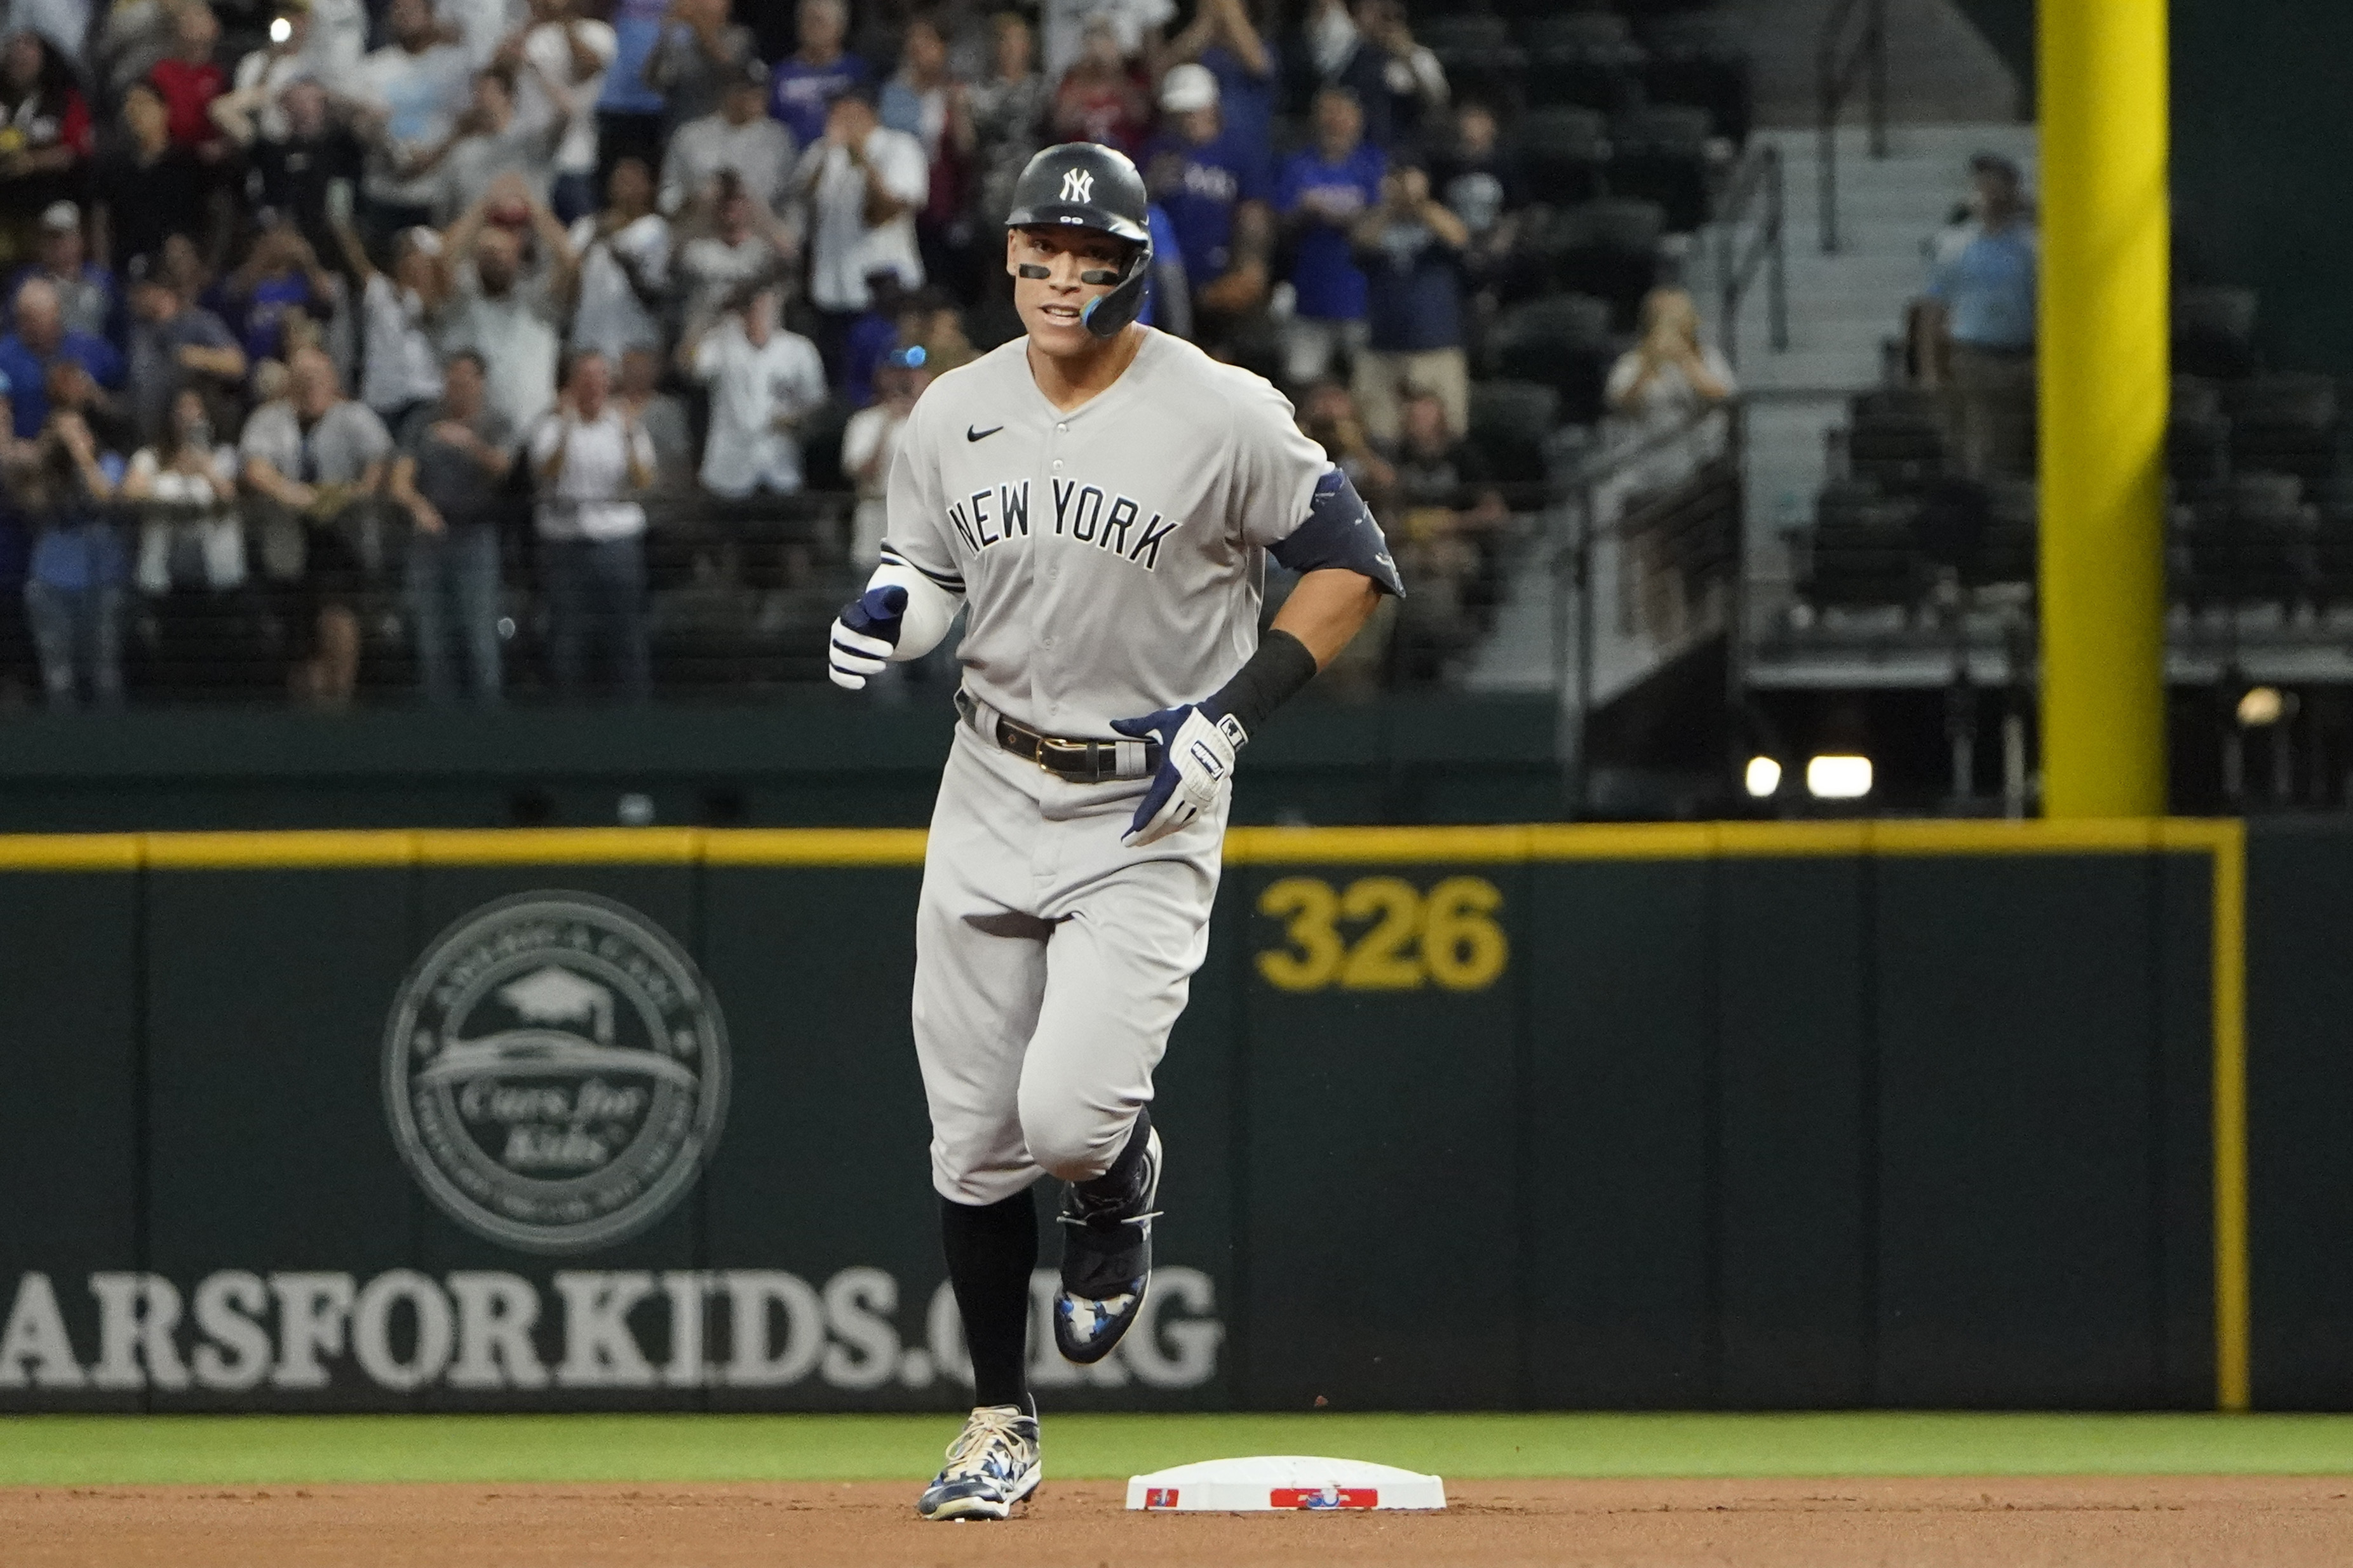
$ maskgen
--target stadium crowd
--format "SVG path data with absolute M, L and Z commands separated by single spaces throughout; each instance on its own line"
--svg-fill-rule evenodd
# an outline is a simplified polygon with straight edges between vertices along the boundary
M 1345 683 L 1440 679 L 1491 609 L 1510 510 L 1470 431 L 1472 318 L 1488 311 L 1525 198 L 1493 109 L 1456 95 L 1394 0 L 1314 0 L 1280 28 L 1259 0 L 1064 0 L 1030 14 L 955 0 L 916 13 L 890 0 L 801 0 L 770 47 L 719 0 L 16 0 L 0 55 L 0 258 L 7 275 L 0 364 L 0 627 L 19 597 L 44 695 L 55 706 L 123 701 L 126 642 L 147 649 L 158 688 L 214 689 L 201 664 L 228 646 L 189 628 L 236 625 L 264 689 L 329 707 L 352 701 L 367 656 L 393 647 L 427 700 L 494 702 L 517 685 L 648 695 L 651 588 L 690 605 L 826 589 L 872 562 L 895 434 L 929 380 L 1016 334 L 998 226 L 1015 174 L 1039 146 L 1085 137 L 1128 150 L 1155 193 L 1152 321 L 1284 384 L 1303 421 L 1382 510 L 1415 594 Z

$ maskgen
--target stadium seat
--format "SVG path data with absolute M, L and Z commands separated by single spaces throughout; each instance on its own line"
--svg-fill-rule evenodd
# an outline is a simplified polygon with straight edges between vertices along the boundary
M 1680 233 L 1694 231 L 1705 220 L 1708 204 L 1711 122 L 1707 110 L 1688 106 L 1657 105 L 1623 113 L 1612 122 L 1608 182 L 1611 195 L 1643 198 L 1659 203 L 1666 211 L 1669 229 Z
M 1640 71 L 1647 58 L 1640 46 L 1632 42 L 1625 19 L 1607 12 L 1567 12 L 1539 16 L 1531 20 L 1525 30 L 1529 64 L 1525 88 L 1528 103 L 1535 106 L 1579 106 L 1613 113 L 1639 106 L 1641 90 Z
M 2196 376 L 2237 377 L 2249 374 L 2254 366 L 2253 338 L 2258 298 L 2253 289 L 2214 287 L 2178 289 L 2172 297 L 2172 363 L 2177 371 Z
M 1592 110 L 1565 107 L 1535 110 L 1523 119 L 1518 135 L 1523 171 L 1531 200 L 1560 206 L 1571 205 L 1601 195 L 1604 170 L 1612 156 L 1604 117 Z
M 1471 384 L 1468 439 L 1486 460 L 1498 481 L 1525 483 L 1546 478 L 1546 446 L 1557 423 L 1560 396 L 1551 386 L 1525 381 L 1486 380 Z
M 1611 312 L 1608 301 L 1579 295 L 1554 295 L 1511 307 L 1489 331 L 1485 350 L 1487 374 L 1500 378 L 1543 383 L 1560 395 L 1560 419 L 1571 424 L 1590 424 L 1601 416 L 1603 384 L 1618 352 L 1618 341 L 1611 329 Z
M 2293 474 L 2313 488 L 2335 471 L 2338 458 L 2337 388 L 2327 376 L 2274 374 L 2229 384 L 2221 390 L 2221 401 L 2230 416 L 2230 455 L 2234 470 Z
M 1444 69 L 1451 92 L 1456 98 L 1480 99 L 1507 111 L 1523 102 L 1523 80 L 1526 66 L 1526 54 L 1513 41 L 1507 23 L 1502 17 L 1483 13 L 1446 11 L 1415 20 L 1415 39 L 1430 49 Z
M 2320 592 L 2313 550 L 2316 518 L 2302 499 L 2302 482 L 2291 474 L 2239 473 L 2225 485 L 2179 508 L 2173 595 L 2195 610 L 2216 605 L 2275 604 L 2285 611 Z
M 1885 494 L 1918 493 L 1944 470 L 1943 416 L 1935 394 L 1915 388 L 1886 388 L 1858 395 L 1853 399 L 1847 439 L 1849 469 L 1856 478 L 1872 481 Z
M 1754 119 L 1753 79 L 1749 58 L 1738 37 L 1714 13 L 1666 15 L 1650 19 L 1638 35 L 1648 54 L 1640 74 L 1646 97 L 1652 103 L 1694 105 L 1709 110 L 1717 132 L 1744 146 Z
M 1797 585 L 1800 598 L 1819 608 L 1914 607 L 1921 598 L 1928 582 L 1915 529 L 1921 507 L 1916 500 L 1879 496 L 1867 486 L 1849 482 L 1827 487 L 1818 499 L 1815 524 L 1793 536 L 1798 553 Z
M 1605 199 L 1533 216 L 1521 244 L 1528 265 L 1522 269 L 1536 294 L 1559 290 L 1593 296 L 1609 301 L 1617 328 L 1632 331 L 1641 298 L 1659 280 L 1660 242 L 1665 228 L 1665 213 L 1657 204 L 1628 199 Z

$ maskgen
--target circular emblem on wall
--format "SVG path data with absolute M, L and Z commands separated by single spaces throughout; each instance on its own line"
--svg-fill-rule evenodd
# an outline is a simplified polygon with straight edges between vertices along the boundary
M 689 954 L 658 924 L 623 904 L 583 892 L 538 890 L 493 901 L 455 921 L 428 946 L 402 985 L 386 1026 L 383 1080 L 393 1136 L 404 1160 L 429 1196 L 459 1223 L 489 1238 L 528 1252 L 575 1253 L 611 1245 L 654 1224 L 691 1187 L 719 1139 L 730 1076 L 725 1026 L 718 1005 Z

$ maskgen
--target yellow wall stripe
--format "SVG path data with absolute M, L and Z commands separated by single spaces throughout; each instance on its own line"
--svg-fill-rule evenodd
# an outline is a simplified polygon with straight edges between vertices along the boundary
M 2245 838 L 2243 822 L 2219 823 L 2212 866 L 2213 1205 L 2217 1402 L 2223 1411 L 2246 1411 L 2251 1405 L 2251 1313 L 2245 1008 Z

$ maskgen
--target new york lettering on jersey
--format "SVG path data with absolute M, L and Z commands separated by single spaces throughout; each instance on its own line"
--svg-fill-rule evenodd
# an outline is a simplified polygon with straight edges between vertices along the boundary
M 1096 484 L 1057 478 L 1050 481 L 1052 497 L 1052 537 L 1095 548 L 1149 572 L 1157 570 L 1162 545 L 1183 522 L 1124 493 L 1109 492 Z M 965 549 L 976 555 L 995 546 L 1030 538 L 1030 481 L 1025 478 L 978 489 L 947 504 L 946 521 Z

